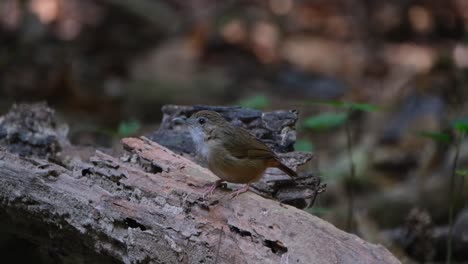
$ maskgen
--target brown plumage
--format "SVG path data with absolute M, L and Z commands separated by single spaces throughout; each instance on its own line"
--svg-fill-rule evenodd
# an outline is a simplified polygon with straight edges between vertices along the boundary
M 281 170 L 290 176 L 295 177 L 298 175 L 294 171 L 282 163 L 275 153 L 264 143 L 253 136 L 246 130 L 242 128 L 234 126 L 225 120 L 218 112 L 203 110 L 192 115 L 188 120 L 191 135 L 196 146 L 198 152 L 207 162 L 209 169 L 215 173 L 220 179 L 228 182 L 249 184 L 258 181 L 268 167 L 275 167 Z

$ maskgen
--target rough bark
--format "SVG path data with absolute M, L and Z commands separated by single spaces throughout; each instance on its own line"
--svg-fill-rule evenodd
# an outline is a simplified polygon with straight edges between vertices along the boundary
M 10 113 L 0 121 L 0 172 L 0 245 L 5 244 L 4 237 L 17 237 L 36 246 L 39 257 L 35 262 L 50 263 L 393 263 L 400 263 L 385 248 L 365 242 L 356 236 L 340 231 L 330 224 L 303 211 L 271 199 L 266 199 L 250 191 L 232 199 L 227 190 L 219 189 L 208 199 L 203 199 L 204 185 L 217 179 L 210 171 L 158 144 L 146 138 L 126 138 L 122 142 L 127 154 L 118 157 L 98 151 L 88 160 L 73 158 L 67 159 L 58 151 L 68 148 L 69 154 L 77 150 L 66 141 L 49 117 L 53 111 L 40 111 L 40 105 L 31 106 L 38 114 L 29 113 L 25 105 L 14 108 L 18 113 Z M 47 148 L 46 156 L 41 148 Z
M 4 145 L 9 151 L 25 156 L 35 156 L 44 157 L 54 155 L 65 147 L 70 145 L 66 136 L 68 130 L 68 126 L 58 124 L 54 115 L 54 110 L 50 108 L 44 103 L 37 103 L 35 104 L 25 104 L 13 105 L 10 111 L 5 115 L 0 117 L 0 144 Z
M 124 147 L 133 154 L 119 159 L 100 152 L 91 158 L 91 163 L 76 162 L 69 169 L 43 160 L 19 157 L 2 149 L 0 153 L 0 193 L 2 221 L 21 227 L 11 231 L 29 236 L 32 240 L 61 247 L 70 256 L 79 255 L 82 259 L 91 258 L 95 255 L 108 256 L 108 260 L 129 263 L 354 263 L 399 263 L 384 247 L 365 242 L 356 236 L 340 231 L 330 224 L 296 208 L 263 198 L 253 193 L 245 193 L 232 200 L 225 190 L 218 190 L 208 202 L 202 199 L 203 185 L 216 178 L 209 171 L 161 146 L 149 140 L 128 138 L 123 140 Z

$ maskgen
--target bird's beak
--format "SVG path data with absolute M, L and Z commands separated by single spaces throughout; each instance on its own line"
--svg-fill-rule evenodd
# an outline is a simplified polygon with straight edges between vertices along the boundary
M 173 119 L 172 120 L 173 124 L 178 125 L 185 125 L 187 123 L 187 119 L 186 118 L 178 117 Z

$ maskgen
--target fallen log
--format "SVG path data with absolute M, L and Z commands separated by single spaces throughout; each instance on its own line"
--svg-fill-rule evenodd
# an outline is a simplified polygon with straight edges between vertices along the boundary
M 366 242 L 356 236 L 339 230 L 332 225 L 300 209 L 248 192 L 232 199 L 227 190 L 218 189 L 209 200 L 203 199 L 204 185 L 217 179 L 211 172 L 188 159 L 146 138 L 126 138 L 121 141 L 127 154 L 117 157 L 98 151 L 88 160 L 73 159 L 65 163 L 42 157 L 20 155 L 12 152 L 6 147 L 0 147 L 0 233 L 13 235 L 26 240 L 40 248 L 41 257 L 47 263 L 79 262 L 84 263 L 329 263 L 400 263 L 384 247 Z

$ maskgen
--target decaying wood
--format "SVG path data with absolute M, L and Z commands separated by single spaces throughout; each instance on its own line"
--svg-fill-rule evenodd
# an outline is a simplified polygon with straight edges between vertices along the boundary
M 4 145 L 9 151 L 25 156 L 33 155 L 43 157 L 54 155 L 64 147 L 70 145 L 66 136 L 68 130 L 68 126 L 58 124 L 54 116 L 54 110 L 46 106 L 46 103 L 37 103 L 35 104 L 25 104 L 13 105 L 10 111 L 5 115 L 0 117 L 0 144 Z
M 313 216 L 296 208 L 263 198 L 253 193 L 245 193 L 234 199 L 228 199 L 227 192 L 222 190 L 215 192 L 218 203 L 210 204 L 202 200 L 203 185 L 216 178 L 209 171 L 157 144 L 140 139 L 130 138 L 123 140 L 125 148 L 134 154 L 122 160 L 99 152 L 91 159 L 91 163 L 77 163 L 69 169 L 41 160 L 23 158 L 5 151 L 1 151 L 0 172 L 1 217 L 21 226 L 22 235 L 40 228 L 44 232 L 28 234 L 36 241 L 61 240 L 70 255 L 86 252 L 83 247 L 93 254 L 98 253 L 125 263 L 151 262 L 162 263 L 399 263 L 384 247 L 368 244 L 355 236 L 348 234 Z M 74 245 L 79 246 L 76 253 Z
M 229 106 L 209 106 L 203 105 L 191 106 L 167 105 L 162 108 L 164 116 L 160 127 L 157 131 L 150 135 L 150 139 L 172 150 L 177 153 L 182 154 L 203 166 L 203 161 L 195 158 L 195 149 L 187 128 L 182 124 L 175 122 L 176 118 L 183 119 L 190 117 L 194 113 L 201 110 L 210 110 L 218 112 L 227 120 L 237 126 L 242 126 L 268 145 L 280 156 L 284 163 L 298 171 L 301 178 L 292 179 L 281 171 L 274 168 L 268 169 L 260 181 L 254 184 L 253 188 L 263 195 L 268 196 L 287 204 L 300 208 L 304 208 L 312 206 L 316 198 L 324 189 L 325 185 L 321 183 L 320 178 L 312 173 L 312 163 L 313 153 L 293 151 L 296 138 L 295 124 L 298 118 L 298 112 L 294 110 L 281 110 L 270 112 L 262 112 L 258 110 Z
M 231 199 L 227 190 L 219 189 L 207 200 L 202 198 L 205 184 L 215 181 L 216 177 L 206 169 L 160 145 L 145 138 L 126 138 L 121 141 L 127 153 L 119 158 L 98 151 L 87 161 L 72 158 L 69 162 L 57 164 L 53 160 L 13 153 L 6 147 L 0 147 L 0 233 L 11 233 L 43 248 L 43 254 L 52 259 L 49 263 L 77 262 L 83 263 L 293 263 L 400 263 L 384 247 L 365 242 L 356 236 L 339 230 L 332 225 L 306 212 L 250 192 Z

